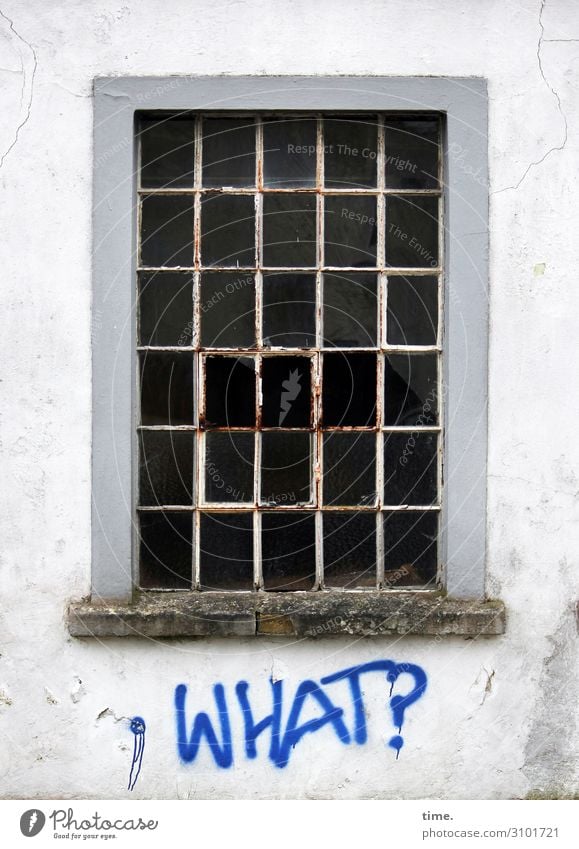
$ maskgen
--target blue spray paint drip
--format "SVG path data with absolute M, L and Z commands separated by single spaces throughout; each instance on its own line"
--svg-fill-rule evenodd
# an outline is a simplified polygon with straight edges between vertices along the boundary
M 128 790 L 132 791 L 140 774 L 145 744 L 145 735 L 146 725 L 143 717 L 135 716 L 130 723 L 130 729 L 134 736 L 134 743 L 133 756 L 130 773 L 128 786 Z

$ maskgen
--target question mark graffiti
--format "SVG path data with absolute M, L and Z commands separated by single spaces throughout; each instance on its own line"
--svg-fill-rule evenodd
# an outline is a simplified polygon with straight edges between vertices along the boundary
M 420 699 L 426 690 L 427 682 L 426 674 L 422 668 L 411 664 L 397 664 L 394 670 L 387 673 L 387 680 L 391 683 L 390 696 L 390 707 L 392 711 L 394 725 L 398 730 L 398 734 L 390 739 L 388 745 L 396 750 L 396 759 L 398 759 L 404 741 L 401 735 L 405 712 L 410 706 Z M 403 673 L 410 674 L 414 679 L 415 685 L 413 690 L 405 696 L 397 695 L 392 696 L 393 688 L 398 676 Z
M 133 755 L 128 786 L 128 790 L 132 791 L 140 774 L 145 744 L 145 733 L 146 727 L 144 718 L 136 716 L 131 719 L 129 728 L 134 735 L 134 742 Z

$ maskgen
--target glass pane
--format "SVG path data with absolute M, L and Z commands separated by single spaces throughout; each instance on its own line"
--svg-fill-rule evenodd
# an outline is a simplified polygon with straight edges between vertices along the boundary
M 326 187 L 335 189 L 375 187 L 377 170 L 377 116 L 355 117 L 337 117 L 324 119 L 324 179 Z
M 161 272 L 141 272 L 139 276 L 139 344 L 146 346 L 187 346 L 192 344 L 193 318 L 193 284 L 192 275 L 187 273 Z
M 186 267 L 193 267 L 194 207 L 193 197 L 185 195 L 156 195 L 143 197 L 141 207 L 141 262 L 142 266 L 158 267 L 162 266 L 173 267 L 177 266 Z
M 202 183 L 204 187 L 249 187 L 255 185 L 255 124 L 253 119 L 209 118 L 203 117 L 203 156 Z
M 353 432 L 333 432 L 324 434 L 323 443 L 323 505 L 346 506 L 373 506 L 376 502 L 376 437 L 375 433 Z
M 191 353 L 182 353 L 148 352 L 140 354 L 140 377 L 141 425 L 193 425 L 193 357 Z
M 316 151 L 317 135 L 316 120 L 305 118 L 286 118 L 277 120 L 268 120 L 263 126 L 264 158 L 264 185 L 268 188 L 308 188 L 316 186 Z
M 437 424 L 438 389 L 437 384 L 437 356 L 433 354 L 423 355 L 413 355 L 398 354 L 385 357 L 384 384 L 384 425 L 389 426 L 429 426 Z
M 377 314 L 378 310 L 377 289 L 377 276 L 373 274 L 359 274 L 355 273 L 335 274 L 325 273 L 324 278 L 323 299 L 324 303 L 323 326 L 324 347 L 375 347 L 377 343 Z
M 312 413 L 311 370 L 311 358 L 295 356 L 263 357 L 262 364 L 262 423 L 263 427 L 306 428 L 311 425 Z
M 255 427 L 255 363 L 253 358 L 245 357 L 218 357 L 210 356 L 205 359 L 205 427 Z
M 390 586 L 415 586 L 435 582 L 437 570 L 438 511 L 431 511 L 422 513 L 418 511 L 397 511 L 383 514 L 385 565 L 385 585 Z
M 376 267 L 376 248 L 377 242 L 376 219 L 376 198 L 364 196 L 326 196 L 324 225 L 325 231 L 324 265 L 335 267 Z
M 416 118 L 389 120 L 385 130 L 385 142 L 386 184 L 387 188 L 404 189 L 438 189 L 438 118 Z
M 262 457 L 261 502 L 286 505 L 297 504 L 311 501 L 312 477 L 312 436 L 308 433 L 269 432 L 262 434 Z
M 203 274 L 201 278 L 201 343 L 203 347 L 225 348 L 230 347 L 251 347 L 255 345 L 255 287 L 253 275 L 240 275 L 234 272 L 215 272 Z
M 368 353 L 356 353 L 352 354 L 334 353 L 323 356 L 322 422 L 325 427 L 367 426 L 374 426 L 376 421 L 376 355 Z
M 388 433 L 384 435 L 384 503 L 393 506 L 401 505 L 426 506 L 437 504 L 437 455 L 438 439 L 437 434 L 421 431 L 401 433 Z
M 349 589 L 360 587 L 377 587 L 376 562 L 376 513 L 324 512 L 323 517 L 324 547 L 324 583 L 326 587 L 343 587 Z
M 282 513 L 262 513 L 262 554 L 264 586 L 266 590 L 286 591 L 307 590 L 312 589 L 315 581 L 315 514 L 294 511 Z
M 145 512 L 139 515 L 140 531 L 140 586 L 147 589 L 190 589 L 192 582 L 192 557 L 193 517 L 191 512 L 155 512 Z
M 201 229 L 202 233 L 201 248 L 201 261 L 203 266 L 241 267 L 246 266 L 253 267 L 255 263 L 255 208 L 253 196 L 209 194 L 203 197 L 201 203 Z
M 193 502 L 193 479 L 195 440 L 195 434 L 170 431 L 140 431 L 139 436 L 140 458 L 139 483 L 139 504 L 143 506 L 160 506 L 167 505 L 190 506 Z
M 285 194 L 281 195 L 263 195 L 263 266 L 302 267 L 316 267 L 316 196 L 307 194 Z
M 275 347 L 296 347 L 305 348 L 314 347 L 316 343 L 315 311 L 316 307 L 316 279 L 314 274 L 265 274 L 263 280 L 263 345 Z
M 437 341 L 438 321 L 438 281 L 436 277 L 418 277 L 388 277 L 387 292 L 387 342 L 392 345 L 435 345 Z
M 202 590 L 252 590 L 254 586 L 253 573 L 253 515 L 249 513 L 239 514 L 225 513 L 211 514 L 202 512 L 200 526 L 200 582 Z
M 413 196 L 402 197 L 388 196 L 386 200 L 386 265 L 392 267 L 429 267 L 434 268 L 438 266 L 438 198 Z
M 255 439 L 253 433 L 228 432 L 206 433 L 205 440 L 205 502 L 210 503 L 228 503 L 232 502 L 253 503 L 254 457 L 254 447 Z
M 141 187 L 146 188 L 181 188 L 194 187 L 195 137 L 195 120 L 183 118 L 143 120 L 140 126 L 141 160 Z

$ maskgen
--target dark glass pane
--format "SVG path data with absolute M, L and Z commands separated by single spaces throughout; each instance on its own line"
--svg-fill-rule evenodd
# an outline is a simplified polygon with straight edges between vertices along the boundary
M 192 556 L 193 518 L 191 512 L 148 512 L 139 514 L 140 530 L 140 586 L 147 589 L 190 589 L 192 582 Z
M 253 517 L 251 513 L 236 514 L 228 513 L 210 514 L 201 514 L 200 533 L 200 582 L 202 590 L 252 590 L 254 586 L 253 573 Z
M 375 433 L 353 432 L 333 432 L 324 434 L 323 449 L 323 499 L 324 505 L 347 506 L 370 506 L 376 503 L 376 437 Z
M 437 448 L 438 438 L 436 434 L 422 431 L 400 433 L 388 433 L 384 435 L 384 503 L 393 506 L 401 505 L 426 506 L 437 503 Z
M 191 345 L 193 325 L 193 281 L 190 273 L 158 272 L 146 273 L 142 271 L 139 275 L 139 344 L 146 346 L 164 346 Z
M 215 432 L 206 434 L 205 459 L 205 501 L 209 503 L 253 502 L 254 454 L 254 434 L 239 432 Z
M 424 585 L 435 582 L 437 570 L 438 511 L 432 511 L 423 513 L 414 511 L 399 511 L 383 513 L 385 565 L 385 586 L 403 586 Z
M 163 266 L 176 266 L 189 267 L 193 266 L 194 211 L 192 197 L 185 195 L 157 195 L 143 197 L 141 209 L 141 265 L 155 267 Z
M 377 278 L 375 274 L 345 273 L 347 274 L 324 274 L 323 302 L 324 300 L 323 326 L 324 347 L 374 347 L 377 343 L 377 314 L 378 310 L 377 289 Z
M 263 195 L 263 266 L 304 267 L 316 267 L 316 199 L 314 195 L 302 194 L 284 194 L 282 195 Z
M 314 347 L 316 342 L 315 314 L 316 306 L 316 279 L 314 274 L 290 274 L 265 274 L 263 280 L 263 341 L 265 346 L 282 347 L 298 347 L 305 348 Z
M 386 184 L 387 188 L 406 189 L 438 189 L 438 118 L 416 118 L 414 119 L 398 119 L 389 122 L 385 129 L 385 142 Z
M 324 220 L 325 250 L 324 265 L 336 267 L 376 267 L 376 246 L 377 242 L 376 219 L 376 198 L 364 196 L 325 196 L 325 216 Z
M 255 124 L 252 119 L 210 118 L 204 117 L 203 122 L 203 162 L 202 183 L 204 187 L 247 187 L 255 185 Z
M 434 268 L 438 266 L 438 198 L 413 196 L 402 197 L 388 196 L 386 200 L 386 265 L 392 267 L 429 267 Z
M 291 356 L 263 357 L 262 364 L 262 423 L 263 427 L 305 428 L 310 426 L 312 414 L 311 373 L 311 359 L 307 357 Z
M 141 156 L 141 187 L 146 188 L 185 188 L 194 186 L 195 136 L 195 121 L 190 119 L 173 118 L 163 119 L 142 120 L 140 128 Z
M 266 590 L 286 591 L 309 590 L 313 587 L 315 580 L 315 514 L 292 511 L 283 513 L 263 513 L 262 518 L 262 557 L 264 585 Z
M 208 194 L 202 198 L 201 221 L 202 240 L 201 247 L 201 261 L 203 266 L 243 267 L 255 265 L 255 209 L 253 196 Z
M 384 384 L 384 425 L 389 426 L 428 426 L 437 424 L 438 389 L 437 384 L 437 355 L 413 355 L 397 354 L 385 357 Z
M 262 503 L 283 504 L 283 505 L 307 502 L 311 501 L 312 471 L 311 438 L 310 433 L 301 433 L 270 432 L 262 434 L 262 466 L 261 499 Z
M 316 183 L 316 153 L 317 135 L 316 120 L 304 118 L 286 118 L 263 123 L 264 156 L 264 186 L 271 188 L 305 188 L 314 187 Z
M 324 354 L 323 361 L 322 420 L 324 427 L 374 426 L 376 421 L 376 355 L 368 353 L 356 353 L 352 354 L 334 353 Z
M 438 317 L 438 282 L 436 277 L 426 277 L 419 276 L 415 277 L 388 277 L 387 304 L 388 309 L 387 324 L 387 342 L 393 345 L 435 345 L 437 341 Z
M 140 457 L 139 478 L 139 503 L 143 506 L 160 506 L 167 505 L 190 506 L 193 502 L 193 478 L 195 439 L 195 434 L 170 431 L 140 431 L 139 436 Z
M 255 288 L 253 275 L 243 275 L 233 272 L 214 272 L 203 274 L 201 278 L 201 343 L 203 347 L 229 348 L 252 347 L 255 343 Z
M 255 364 L 253 358 L 243 357 L 216 357 L 210 356 L 205 359 L 205 427 L 255 427 Z
M 193 357 L 191 353 L 146 352 L 140 354 L 140 377 L 141 425 L 193 425 Z
M 377 582 L 376 565 L 376 513 L 324 512 L 323 517 L 324 547 L 324 584 L 328 587 L 344 587 L 350 589 L 357 587 L 376 587 Z
M 377 162 L 377 120 L 375 115 L 365 117 L 345 117 L 325 118 L 324 123 L 324 185 L 330 189 L 376 187 Z

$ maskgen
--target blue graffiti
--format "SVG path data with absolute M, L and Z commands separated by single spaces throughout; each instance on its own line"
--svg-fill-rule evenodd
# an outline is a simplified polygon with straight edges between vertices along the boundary
M 427 687 L 427 676 L 423 669 L 417 665 L 384 660 L 377 660 L 344 669 L 322 678 L 319 684 L 308 679 L 301 682 L 295 693 L 285 728 L 282 730 L 283 682 L 270 679 L 272 695 L 272 712 L 264 717 L 256 719 L 249 697 L 249 683 L 243 679 L 236 684 L 235 691 L 243 719 L 245 754 L 248 759 L 254 759 L 258 756 L 257 739 L 269 730 L 269 758 L 278 769 L 286 767 L 296 746 L 305 735 L 314 733 L 326 726 L 330 726 L 341 743 L 347 745 L 353 742 L 359 745 L 366 743 L 368 735 L 361 680 L 362 675 L 374 672 L 383 672 L 389 686 L 389 704 L 396 733 L 388 742 L 388 746 L 396 751 L 397 760 L 404 743 L 401 734 L 407 709 L 422 697 Z M 178 754 L 183 762 L 191 764 L 196 758 L 204 738 L 218 767 L 226 769 L 234 764 L 234 752 L 229 711 L 224 685 L 215 683 L 213 690 L 220 730 L 220 740 L 208 714 L 202 711 L 196 714 L 189 734 L 186 716 L 187 685 L 179 684 L 175 691 L 175 701 Z M 337 681 L 348 681 L 354 716 L 352 732 L 344 722 L 344 709 L 334 704 L 323 688 Z M 394 684 L 403 673 L 414 678 L 414 687 L 404 695 L 393 695 Z M 314 703 L 322 714 L 301 723 L 305 703 Z
M 144 719 L 138 716 L 134 716 L 130 722 L 130 729 L 134 736 L 134 740 L 133 755 L 129 778 L 128 789 L 132 791 L 140 774 L 145 744 L 145 733 L 146 727 Z

